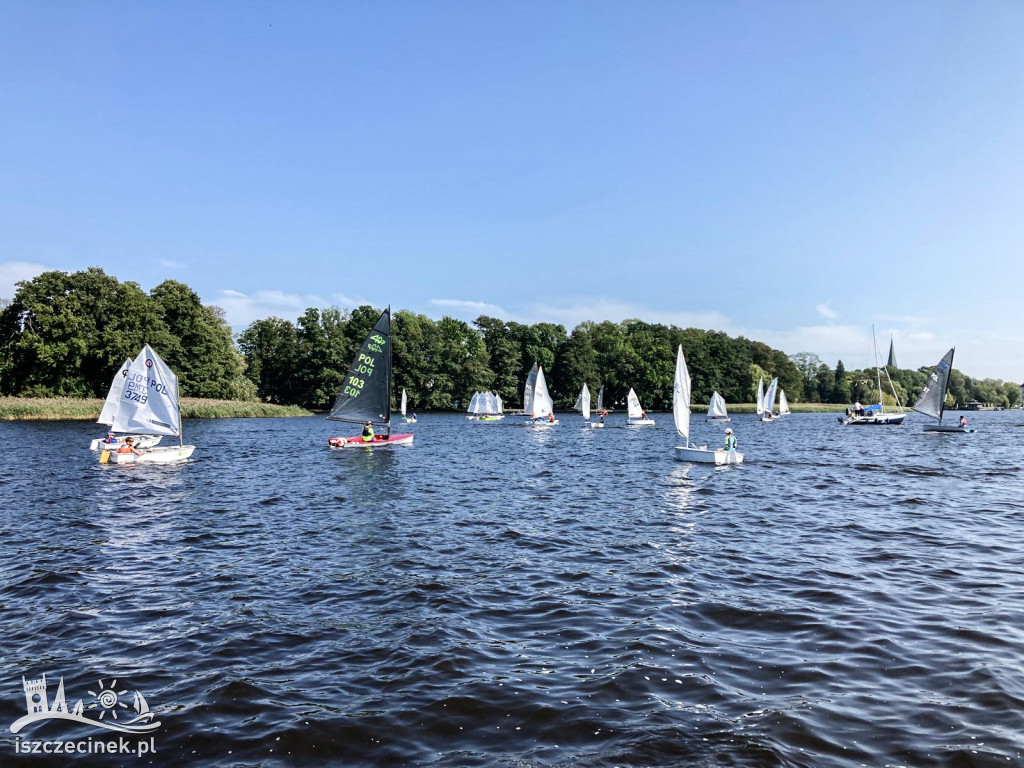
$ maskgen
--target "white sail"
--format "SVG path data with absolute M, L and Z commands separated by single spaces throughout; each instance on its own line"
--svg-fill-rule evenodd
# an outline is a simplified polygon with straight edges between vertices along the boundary
M 728 418 L 727 408 L 723 397 L 716 391 L 712 394 L 707 416 L 708 419 L 724 419 Z
M 132 360 L 126 359 L 123 365 L 115 375 L 113 379 L 97 423 L 110 426 L 113 422 L 115 413 L 118 407 L 124 384 L 125 379 L 131 366 Z
M 523 407 L 524 413 L 531 413 L 533 408 L 535 386 L 539 367 L 537 363 L 534 363 L 528 375 L 524 389 Z
M 482 394 L 481 403 L 482 413 L 489 414 L 497 414 L 499 411 L 497 402 L 494 393 L 489 391 Z
M 638 419 L 642 418 L 643 411 L 635 391 L 631 388 L 627 396 L 628 416 L 629 419 Z
M 603 400 L 604 386 L 602 385 L 599 389 L 597 405 L 597 410 L 599 413 L 605 411 Z
M 757 415 L 763 415 L 765 411 L 764 404 L 764 385 L 763 378 L 759 378 L 756 405 L 756 411 Z
M 503 403 L 500 395 L 495 395 L 496 406 L 497 410 L 495 411 L 499 414 L 503 414 Z
M 578 397 L 574 408 L 582 413 L 584 420 L 589 421 L 591 417 L 591 410 L 590 405 L 591 401 L 591 397 L 588 386 L 585 382 Z
M 691 382 L 681 345 L 678 346 L 673 392 L 673 414 L 677 432 L 689 445 Z
M 785 394 L 784 390 L 779 389 L 779 415 L 783 415 L 790 414 L 791 412 L 788 405 L 788 401 Z
M 407 406 L 407 396 L 405 388 L 403 387 L 401 397 L 400 412 L 403 417 L 406 416 Z
M 763 405 L 764 414 L 767 416 L 771 416 L 774 410 L 778 380 L 777 378 L 774 378 L 765 390 Z
M 132 363 L 125 378 L 119 405 L 111 425 L 111 430 L 134 434 L 152 434 L 179 436 L 181 431 L 177 378 L 155 352 L 147 344 Z
M 475 391 L 472 396 L 469 404 L 467 409 L 467 413 L 472 414 L 477 414 L 480 412 L 479 408 L 479 404 L 481 393 L 477 391 Z
M 535 384 L 533 392 L 533 401 L 530 413 L 532 419 L 544 418 L 550 415 L 553 411 L 553 402 L 549 394 L 546 384 L 542 367 L 538 367 Z

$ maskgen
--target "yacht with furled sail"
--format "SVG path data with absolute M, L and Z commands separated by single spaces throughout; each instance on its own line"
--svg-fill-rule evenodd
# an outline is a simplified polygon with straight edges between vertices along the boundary
M 898 412 L 885 412 L 881 381 L 882 366 L 878 363 L 878 352 L 873 329 L 872 334 L 875 354 L 878 403 L 865 407 L 859 407 L 855 405 L 853 409 L 847 409 L 845 416 L 839 416 L 840 424 L 857 426 L 864 425 L 901 425 L 906 416 L 900 403 L 887 369 L 885 370 L 892 394 L 897 406 Z
M 382 314 L 366 338 L 351 365 L 331 411 L 327 417 L 331 420 L 364 425 L 363 435 L 328 438 L 328 446 L 335 449 L 355 447 L 366 448 L 413 444 L 414 434 L 391 434 L 391 316 L 389 306 Z M 382 429 L 382 434 L 378 434 L 374 429 L 374 424 Z

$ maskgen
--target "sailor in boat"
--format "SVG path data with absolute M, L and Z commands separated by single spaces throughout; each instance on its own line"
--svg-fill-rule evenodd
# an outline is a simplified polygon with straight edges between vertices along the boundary
M 737 440 L 735 437 L 731 428 L 727 428 L 725 431 L 725 450 L 734 451 L 737 446 Z
M 645 410 L 642 410 L 641 415 L 641 420 L 647 420 L 647 415 Z
M 555 420 L 555 418 L 553 412 L 551 412 L 548 417 L 548 421 L 550 422 L 554 422 Z
M 605 414 L 603 411 L 600 416 L 599 423 L 604 425 L 605 421 Z
M 962 428 L 966 427 L 968 422 L 965 416 L 961 415 L 960 417 L 959 424 Z
M 372 442 L 374 439 L 374 432 L 371 421 L 367 421 L 362 431 L 362 442 Z
M 118 453 L 123 454 L 130 454 L 141 455 L 145 452 L 135 446 L 133 438 L 129 436 L 125 440 L 125 441 L 118 449 Z

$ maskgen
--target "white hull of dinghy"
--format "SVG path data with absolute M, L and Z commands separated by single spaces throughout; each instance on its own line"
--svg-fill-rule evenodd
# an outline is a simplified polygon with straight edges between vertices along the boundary
M 656 422 L 652 419 L 628 419 L 627 422 L 627 426 L 654 426 Z
M 141 449 L 150 448 L 160 443 L 162 436 L 158 435 L 140 435 L 132 437 L 134 444 Z M 112 450 L 116 451 L 124 442 L 125 437 L 118 437 L 115 443 L 107 443 L 101 438 L 94 439 L 90 445 L 90 450 L 96 451 L 103 450 Z
M 975 433 L 977 429 L 969 427 L 962 427 L 958 425 L 926 425 L 922 428 L 924 432 L 953 433 Z
M 191 445 L 183 445 L 181 446 L 173 446 L 152 448 L 141 454 L 109 452 L 108 457 L 108 462 L 104 462 L 101 453 L 101 463 L 122 464 L 169 464 L 189 459 L 197 446 Z
M 704 448 L 676 446 L 675 451 L 677 460 L 683 461 L 721 465 L 742 463 L 744 455 L 734 450 L 728 451 L 723 449 L 713 450 L 708 450 Z

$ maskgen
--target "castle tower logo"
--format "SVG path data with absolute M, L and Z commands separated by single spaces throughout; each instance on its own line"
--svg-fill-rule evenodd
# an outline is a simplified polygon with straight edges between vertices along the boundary
M 108 686 L 101 678 L 96 686 L 97 691 L 88 690 L 94 701 L 86 705 L 80 698 L 70 712 L 66 703 L 63 676 L 51 704 L 48 697 L 47 682 L 44 674 L 40 680 L 28 680 L 23 676 L 22 682 L 26 701 L 27 714 L 14 722 L 10 727 L 11 732 L 16 734 L 27 725 L 44 720 L 60 719 L 125 733 L 150 733 L 160 726 L 142 694 L 136 690 L 130 698 L 128 688 L 118 691 L 118 680 L 112 680 Z M 86 717 L 87 712 L 97 717 Z

